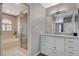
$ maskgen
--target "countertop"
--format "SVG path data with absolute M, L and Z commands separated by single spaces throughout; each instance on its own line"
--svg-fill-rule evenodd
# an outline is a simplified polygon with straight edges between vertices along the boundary
M 77 36 L 70 35 L 60 34 L 40 34 L 42 35 L 49 36 L 60 37 L 71 38 L 75 38 L 75 39 L 79 37 Z

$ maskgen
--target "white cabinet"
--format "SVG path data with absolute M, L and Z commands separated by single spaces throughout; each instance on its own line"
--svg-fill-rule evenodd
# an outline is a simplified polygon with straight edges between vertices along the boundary
M 41 53 L 51 56 L 65 56 L 63 55 L 68 56 L 75 56 L 79 55 L 79 42 L 78 38 L 74 37 L 76 38 L 69 37 L 65 37 L 61 36 L 63 37 L 57 36 L 43 35 L 41 37 Z

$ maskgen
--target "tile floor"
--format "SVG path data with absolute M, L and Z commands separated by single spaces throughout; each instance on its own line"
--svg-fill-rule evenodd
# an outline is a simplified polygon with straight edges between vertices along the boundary
M 11 48 L 3 50 L 3 51 L 2 55 L 5 56 L 27 56 L 27 50 L 26 52 L 22 50 L 24 49 L 21 48 L 20 48 L 15 47 Z
M 3 56 L 27 56 L 27 51 L 22 48 L 20 48 L 19 41 L 18 39 L 9 39 L 7 40 L 3 40 L 2 55 Z

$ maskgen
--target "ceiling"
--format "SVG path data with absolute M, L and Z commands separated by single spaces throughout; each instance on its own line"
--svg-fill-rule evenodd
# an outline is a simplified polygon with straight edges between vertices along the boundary
M 20 12 L 24 10 L 25 9 L 27 13 L 28 7 L 23 4 L 11 3 L 3 3 L 3 4 L 2 8 L 3 6 L 2 12 L 8 14 L 16 16 L 20 14 Z
M 62 3 L 58 4 L 54 6 L 52 6 L 46 9 L 46 14 L 49 15 L 55 14 L 56 12 L 60 12 L 65 13 L 63 12 L 68 12 L 68 13 L 72 11 L 72 12 L 77 9 L 76 6 L 76 4 L 74 3 Z
M 41 5 L 45 8 L 46 8 L 57 5 L 58 4 L 60 3 L 41 3 Z
M 26 9 L 26 12 L 28 12 L 28 7 L 26 5 L 19 3 L 3 3 L 3 7 L 2 12 L 8 14 L 16 16 L 19 15 L 22 10 Z M 47 7 L 53 6 L 57 4 L 60 4 L 58 3 L 41 3 L 41 5 L 45 8 L 49 8 Z
M 21 11 L 25 9 L 26 12 L 28 12 L 28 8 L 25 4 L 17 3 L 3 3 L 3 7 L 2 12 L 8 14 L 16 16 L 20 14 Z M 57 10 L 55 9 L 62 9 L 60 10 L 64 9 L 68 9 L 72 10 L 74 8 L 74 4 L 67 4 L 55 3 L 40 3 L 45 9 L 46 7 L 46 12 L 49 13 L 53 13 L 55 11 L 56 13 Z

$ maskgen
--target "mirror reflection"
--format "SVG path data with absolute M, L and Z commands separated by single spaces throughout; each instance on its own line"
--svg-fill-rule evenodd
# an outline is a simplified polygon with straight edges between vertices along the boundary
M 56 9 L 56 5 L 54 9 L 54 6 L 50 8 L 49 8 L 46 10 L 47 14 L 46 18 L 47 16 L 46 23 L 46 33 L 67 33 L 72 34 L 73 33 L 77 33 L 78 25 L 78 10 L 76 6 L 76 4 L 73 4 L 73 7 L 71 7 L 72 4 L 65 4 L 64 5 L 65 6 L 62 6 L 63 4 L 59 5 L 59 7 L 58 5 Z M 60 8 L 60 6 L 62 7 Z

